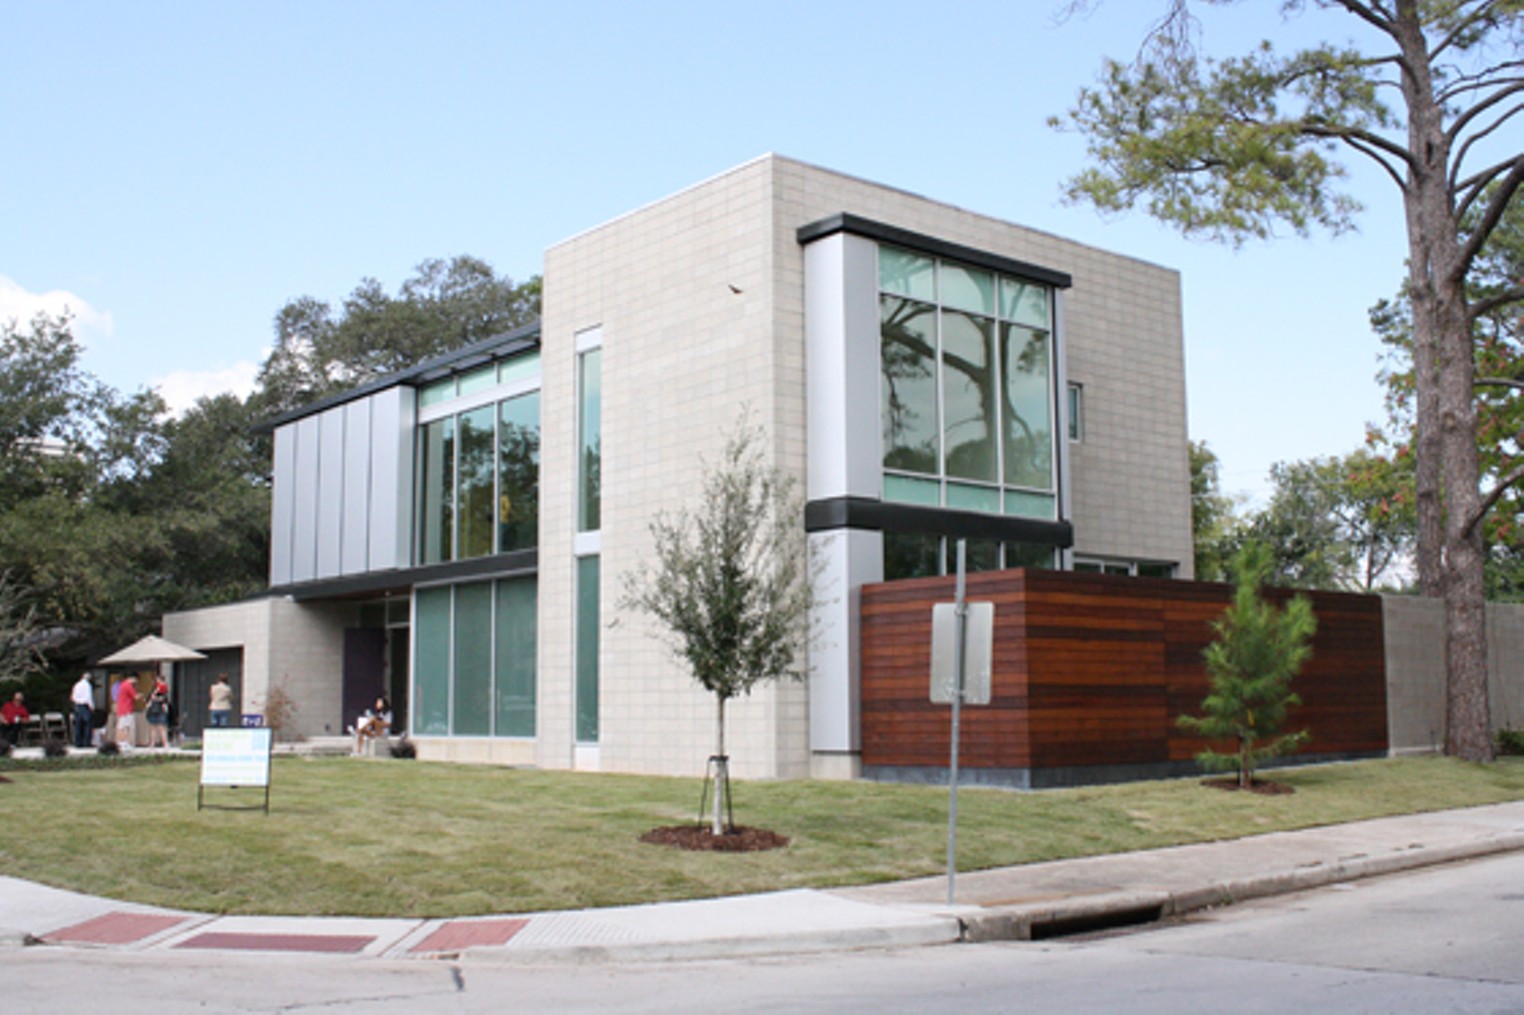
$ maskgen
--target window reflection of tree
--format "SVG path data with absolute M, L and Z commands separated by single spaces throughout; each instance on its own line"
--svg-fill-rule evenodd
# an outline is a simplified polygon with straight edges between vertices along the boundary
M 1005 424 L 1005 482 L 1012 484 L 1051 490 L 1051 403 L 1048 393 L 1049 360 L 1047 334 L 1017 325 L 1007 324 L 1001 326 L 1001 359 L 1006 365 L 1006 383 L 1000 386 Z M 1040 397 L 1034 400 L 1034 409 L 1042 414 L 1040 419 L 1029 420 L 1015 405 L 1013 395 L 1018 389 L 1031 390 L 1034 386 Z M 1013 355 L 1013 348 L 1019 344 L 1020 348 Z
M 582 467 L 581 486 L 583 531 L 595 531 L 601 527 L 601 435 L 589 445 L 584 445 L 582 452 Z
M 959 311 L 943 310 L 944 424 L 947 443 L 945 469 L 946 475 L 1051 490 L 1051 453 L 1052 411 L 1049 383 L 1048 332 L 1020 324 L 1001 322 Z M 883 396 L 884 467 L 900 471 L 939 475 L 941 434 L 937 433 L 935 305 L 885 294 L 881 299 L 881 367 Z M 1028 307 L 1028 313 L 1046 313 L 1045 288 L 1007 281 L 1018 289 L 1010 305 L 1020 308 L 1032 302 L 1027 291 L 1043 294 L 1042 307 Z M 995 473 L 997 419 L 1005 456 L 1003 477 Z M 974 395 L 970 412 L 959 409 L 969 403 L 954 396 L 965 392 Z M 998 356 L 991 356 L 991 331 L 998 335 Z M 972 428 L 975 432 L 961 440 L 954 438 Z M 967 327 L 954 329 L 953 321 L 966 322 Z M 1003 364 L 1003 378 L 997 376 L 997 364 Z
M 935 420 L 935 392 L 929 405 L 915 395 L 917 388 L 930 386 L 935 379 L 934 306 L 886 296 L 881 300 L 881 369 L 883 385 L 884 466 L 894 469 L 931 474 L 938 474 L 938 442 Z M 929 424 L 923 421 L 923 413 L 930 410 Z
M 943 364 L 962 377 L 961 383 L 955 376 L 944 374 L 945 394 L 946 475 L 994 483 L 998 481 L 994 441 L 997 400 L 992 337 L 994 320 L 963 312 L 943 310 Z M 971 412 L 962 412 L 970 392 L 976 399 Z M 959 433 L 970 434 L 959 441 L 954 435 Z
M 504 420 L 500 423 L 498 441 L 499 495 L 499 552 L 531 548 L 537 544 L 537 518 L 540 432 L 538 425 L 523 425 Z
M 460 415 L 458 468 L 460 513 L 457 556 L 461 559 L 485 555 L 492 552 L 494 437 L 490 408 Z

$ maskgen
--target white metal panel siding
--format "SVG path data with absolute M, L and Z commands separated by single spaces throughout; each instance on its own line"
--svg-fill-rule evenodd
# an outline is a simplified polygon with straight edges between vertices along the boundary
M 341 574 L 341 554 L 344 513 L 344 493 L 345 407 L 339 406 L 326 411 L 319 415 L 321 439 L 318 480 L 318 524 L 317 569 L 319 578 L 332 578 Z
M 371 571 L 408 567 L 411 562 L 411 536 L 414 500 L 413 485 L 413 453 L 416 406 L 414 389 L 398 387 L 379 392 L 370 399 L 370 446 L 368 560 Z
M 809 244 L 805 249 L 805 323 L 808 432 L 807 496 L 812 499 L 852 496 L 880 498 L 882 490 L 879 401 L 880 374 L 876 243 L 861 237 L 840 233 Z
M 318 484 L 321 467 L 321 434 L 320 417 L 310 416 L 296 422 L 296 460 L 293 468 L 294 484 L 294 512 L 291 545 L 291 582 L 311 581 L 317 577 L 317 553 L 319 498 Z
M 371 399 L 364 399 L 347 404 L 344 409 L 343 494 L 340 568 L 344 574 L 360 574 L 368 569 L 371 442 Z
M 274 431 L 274 441 L 270 565 L 270 582 L 273 587 L 283 585 L 292 581 L 292 542 L 295 510 L 296 472 L 296 430 L 294 424 L 280 427 Z

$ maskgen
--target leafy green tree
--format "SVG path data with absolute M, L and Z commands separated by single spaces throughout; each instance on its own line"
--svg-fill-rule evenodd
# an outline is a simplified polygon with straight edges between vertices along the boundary
M 1230 562 L 1239 524 L 1234 499 L 1221 491 L 1220 460 L 1205 441 L 1190 441 L 1189 454 L 1191 476 L 1192 514 L 1195 579 L 1199 581 L 1224 581 L 1228 579 Z
M 1447 624 L 1447 752 L 1476 761 L 1493 757 L 1487 679 L 1482 519 L 1497 498 L 1482 491 L 1476 440 L 1474 324 L 1479 317 L 1524 299 L 1524 287 L 1516 278 L 1490 299 L 1474 300 L 1467 286 L 1483 251 L 1524 182 L 1524 153 L 1507 141 L 1524 104 L 1519 55 L 1524 45 L 1524 4 L 1517 0 L 1279 0 L 1282 14 L 1339 14 L 1340 26 L 1362 34 L 1363 43 L 1325 43 L 1282 55 L 1268 40 L 1247 54 L 1218 61 L 1197 55 L 1199 28 L 1189 0 L 1166 0 L 1164 17 L 1133 64 L 1107 61 L 1098 87 L 1083 90 L 1065 122 L 1085 135 L 1093 165 L 1069 182 L 1068 196 L 1115 212 L 1139 206 L 1190 235 L 1236 243 L 1272 236 L 1281 224 L 1302 235 L 1314 228 L 1351 229 L 1360 204 L 1344 187 L 1340 153 L 1371 160 L 1397 188 L 1404 203 L 1415 367 L 1416 477 L 1420 578 L 1426 592 L 1443 591 Z
M 1217 638 L 1203 653 L 1211 684 L 1210 693 L 1202 700 L 1202 716 L 1181 715 L 1176 721 L 1181 728 L 1215 742 L 1232 742 L 1233 753 L 1204 750 L 1196 758 L 1206 771 L 1237 771 L 1240 787 L 1251 786 L 1256 769 L 1268 760 L 1293 751 L 1309 739 L 1309 731 L 1281 734 L 1289 710 L 1301 703 L 1299 697 L 1290 690 L 1292 681 L 1311 654 L 1310 640 L 1317 627 L 1310 601 L 1298 595 L 1281 610 L 1264 600 L 1260 591 L 1271 569 L 1271 556 L 1264 544 L 1250 543 L 1235 557 L 1236 589 L 1233 603 L 1213 625 Z
M 10 682 L 18 682 L 41 669 L 42 659 L 38 646 L 41 633 L 37 624 L 35 608 L 26 602 L 23 592 L 11 579 L 8 573 L 0 572 L 0 686 Z
M 757 684 L 787 677 L 802 679 L 801 665 L 813 600 L 801 501 L 792 477 L 765 463 L 763 432 L 743 420 L 727 439 L 720 461 L 707 471 L 701 508 L 660 514 L 649 524 L 653 545 L 650 562 L 625 575 L 620 608 L 646 612 L 660 623 L 697 682 L 716 697 L 716 757 L 725 758 L 725 708 L 731 699 L 748 694 Z M 711 831 L 718 836 L 726 831 L 721 802 L 728 798 L 727 765 L 716 780 Z
M 421 262 L 395 295 L 388 295 L 376 279 L 363 278 L 336 314 L 328 304 L 306 295 L 289 301 L 275 316 L 276 343 L 261 370 L 256 399 L 267 416 L 277 414 L 527 323 L 539 317 L 540 276 L 519 284 L 496 274 L 487 262 L 466 255 L 448 260 L 431 259 Z
M 1412 546 L 1414 517 L 1411 506 L 1411 474 L 1397 462 L 1370 449 L 1360 449 L 1345 456 L 1327 456 L 1291 463 L 1276 463 L 1270 471 L 1274 489 L 1266 509 L 1252 514 L 1243 527 L 1242 540 L 1262 543 L 1271 549 L 1272 565 L 1268 579 L 1274 584 L 1292 587 L 1369 592 L 1381 587 L 1402 586 L 1397 570 Z

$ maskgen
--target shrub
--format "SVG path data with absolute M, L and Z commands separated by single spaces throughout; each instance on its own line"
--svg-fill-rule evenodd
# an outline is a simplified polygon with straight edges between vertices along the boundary
M 113 740 L 104 740 L 97 746 L 97 755 L 104 757 L 112 757 L 120 754 L 120 746 Z
M 61 739 L 54 737 L 49 737 L 43 743 L 42 747 L 43 753 L 46 758 L 62 758 L 68 756 L 68 750 L 66 744 Z
M 1498 753 L 1502 755 L 1524 755 L 1524 730 L 1508 729 L 1497 730 L 1495 737 Z
M 272 739 L 278 742 L 293 739 L 287 736 L 286 732 L 299 708 L 298 704 L 282 683 L 278 682 L 271 687 L 266 696 L 264 706 L 264 724 L 272 730 Z
M 410 760 L 416 758 L 416 747 L 405 735 L 399 740 L 390 746 L 390 753 L 393 758 Z

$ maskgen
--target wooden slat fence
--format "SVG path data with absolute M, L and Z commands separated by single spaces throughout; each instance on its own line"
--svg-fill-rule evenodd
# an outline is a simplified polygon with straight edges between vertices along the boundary
M 1201 652 L 1213 637 L 1210 625 L 1232 601 L 1228 585 L 1047 571 L 1016 570 L 968 575 L 967 598 L 996 604 L 991 705 L 964 708 L 959 766 L 1019 784 L 1041 785 L 1118 778 L 1184 771 L 1204 744 L 1177 729 L 1176 715 L 1196 711 L 1209 686 Z M 953 599 L 953 578 L 933 578 L 865 586 L 861 598 L 861 758 L 866 769 L 884 771 L 946 768 L 949 744 L 948 706 L 929 703 L 930 607 Z M 1304 705 L 1292 713 L 1288 729 L 1309 728 L 1313 737 L 1303 754 L 1318 757 L 1354 757 L 1385 753 L 1387 746 L 1385 661 L 1380 597 L 1333 593 L 1309 593 L 1319 623 L 1311 660 L 1293 684 Z M 1272 589 L 1267 597 L 1281 602 L 1292 593 Z

